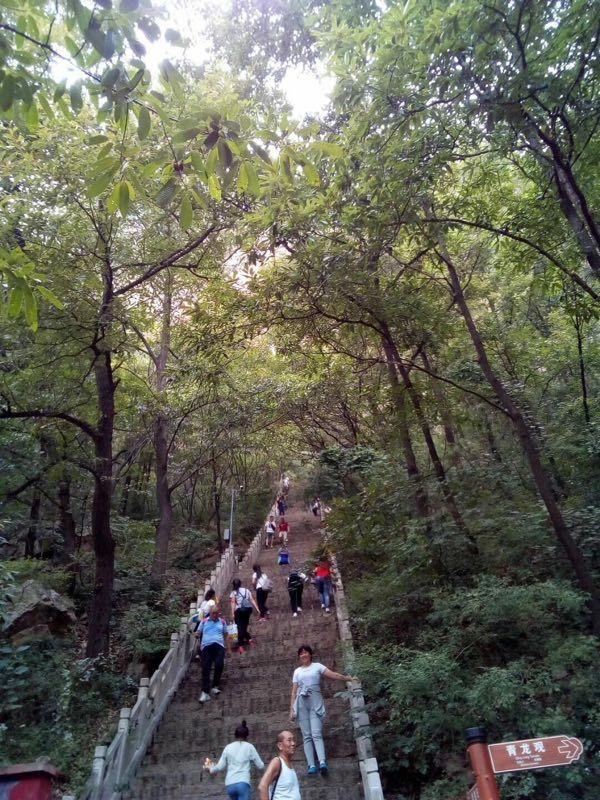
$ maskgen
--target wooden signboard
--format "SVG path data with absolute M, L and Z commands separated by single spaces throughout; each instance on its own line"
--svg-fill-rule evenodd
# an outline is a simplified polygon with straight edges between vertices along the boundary
M 578 760 L 583 752 L 583 745 L 579 739 L 566 736 L 552 736 L 487 745 L 494 773 L 501 773 L 524 770 L 539 769 L 549 767 L 568 765 Z

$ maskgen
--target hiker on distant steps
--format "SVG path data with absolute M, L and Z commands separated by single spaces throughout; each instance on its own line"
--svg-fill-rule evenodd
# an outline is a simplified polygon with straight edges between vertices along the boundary
M 265 766 L 254 746 L 246 741 L 249 734 L 245 719 L 235 730 L 235 740 L 225 747 L 219 760 L 216 764 L 207 757 L 202 767 L 213 775 L 226 769 L 225 785 L 228 796 L 231 800 L 251 800 L 252 794 L 250 781 L 251 767 L 253 763 L 260 771 L 264 770 Z
M 198 699 L 201 704 L 211 700 L 211 694 L 216 695 L 220 694 L 220 683 L 224 667 L 225 647 L 231 655 L 231 647 L 229 637 L 227 633 L 227 623 L 221 616 L 219 606 L 215 605 L 211 609 L 209 617 L 201 621 L 198 633 L 201 638 L 201 649 L 202 691 Z M 214 673 L 211 690 L 211 671 L 214 664 Z
M 293 733 L 289 731 L 282 731 L 278 734 L 277 741 L 278 756 L 271 760 L 258 786 L 260 800 L 301 800 L 300 788 L 297 775 L 291 764 L 296 746 Z
M 256 596 L 258 605 L 260 612 L 259 621 L 266 621 L 267 617 L 270 613 L 267 604 L 268 595 L 272 591 L 273 587 L 272 581 L 262 569 L 259 564 L 254 564 L 253 568 L 252 583 L 256 590 Z
M 307 645 L 301 645 L 297 651 L 300 665 L 293 673 L 290 709 L 290 720 L 297 719 L 300 725 L 303 737 L 303 744 L 308 766 L 308 775 L 316 774 L 319 770 L 324 776 L 328 773 L 322 729 L 325 712 L 325 706 L 321 691 L 321 676 L 330 680 L 350 682 L 357 678 L 332 671 L 319 662 L 313 662 L 313 649 Z M 319 763 L 318 769 L 315 763 L 315 750 Z
M 270 515 L 268 520 L 265 524 L 265 548 L 269 549 L 274 546 L 274 542 L 275 536 L 277 532 L 277 524 L 275 521 L 274 515 Z

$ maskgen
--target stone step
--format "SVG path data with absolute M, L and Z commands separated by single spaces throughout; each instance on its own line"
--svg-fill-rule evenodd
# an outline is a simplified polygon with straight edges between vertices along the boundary
M 323 687 L 327 708 L 324 736 L 330 769 L 329 777 L 307 776 L 300 729 L 288 719 L 292 674 L 297 664 L 297 647 L 307 643 L 315 650 L 315 659 L 341 671 L 343 662 L 335 612 L 326 615 L 320 607 L 320 599 L 314 586 L 307 584 L 304 591 L 302 614 L 294 618 L 290 609 L 287 580 L 290 569 L 277 566 L 277 550 L 261 551 L 256 560 L 275 583 L 268 602 L 271 613 L 268 622 L 260 623 L 255 611 L 251 617 L 250 629 L 255 641 L 243 654 L 236 652 L 226 659 L 221 694 L 202 706 L 197 701 L 201 688 L 201 664 L 194 662 L 160 725 L 131 790 L 123 794 L 123 800 L 220 800 L 225 796 L 223 775 L 212 777 L 202 771 L 201 765 L 205 757 L 218 758 L 224 746 L 232 740 L 235 727 L 245 718 L 250 730 L 250 739 L 266 762 L 275 752 L 275 739 L 280 730 L 291 728 L 295 733 L 297 748 L 294 764 L 299 776 L 303 800 L 364 800 L 347 697 L 335 694 L 346 690 L 343 683 L 324 681 Z M 290 549 L 294 566 L 312 569 L 314 562 L 312 555 L 319 538 L 314 520 L 303 512 L 292 511 Z M 240 574 L 244 586 L 251 587 L 251 565 L 245 565 Z M 221 600 L 225 616 L 230 616 L 229 590 Z M 256 786 L 259 778 L 255 775 L 252 783 Z
M 226 796 L 222 778 L 205 778 L 202 783 L 180 787 L 165 789 L 159 786 L 146 787 L 142 790 L 137 788 L 123 795 L 123 800 L 208 800 L 214 798 L 221 800 Z M 333 775 L 324 778 L 319 775 L 309 776 L 310 784 L 306 785 L 300 779 L 302 800 L 363 800 L 362 787 L 358 778 L 349 786 L 336 784 Z M 255 789 L 253 797 L 258 797 Z

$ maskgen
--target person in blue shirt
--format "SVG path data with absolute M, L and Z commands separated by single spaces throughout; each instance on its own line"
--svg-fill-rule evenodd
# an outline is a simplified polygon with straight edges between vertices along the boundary
M 224 667 L 225 647 L 231 655 L 231 646 L 227 629 L 227 623 L 221 616 L 219 605 L 214 605 L 210 611 L 210 615 L 201 622 L 198 633 L 201 637 L 201 652 L 202 690 L 198 699 L 201 704 L 211 700 L 211 693 L 216 696 L 221 692 L 220 683 Z M 214 672 L 211 690 L 211 672 L 214 664 Z

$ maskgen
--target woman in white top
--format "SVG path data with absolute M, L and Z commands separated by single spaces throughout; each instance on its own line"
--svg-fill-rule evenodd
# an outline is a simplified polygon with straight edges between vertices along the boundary
M 259 609 L 259 621 L 266 621 L 269 611 L 267 607 L 267 602 L 268 596 L 272 588 L 272 583 L 265 572 L 264 573 L 259 564 L 254 564 L 253 568 L 252 583 L 256 590 L 256 596 Z
M 307 645 L 301 645 L 298 650 L 298 657 L 301 665 L 294 671 L 291 696 L 290 716 L 291 720 L 297 719 L 300 725 L 303 737 L 303 744 L 308 766 L 308 775 L 315 774 L 319 771 L 324 775 L 328 773 L 322 730 L 325 713 L 325 707 L 320 684 L 322 676 L 331 680 L 351 682 L 357 678 L 332 671 L 319 662 L 313 662 L 313 649 Z M 319 763 L 318 769 L 315 763 L 315 750 Z
M 299 784 L 297 775 L 291 764 L 295 749 L 295 742 L 293 733 L 289 731 L 283 731 L 278 734 L 277 741 L 278 756 L 272 759 L 259 784 L 259 792 L 260 800 L 301 800 Z
M 225 785 L 228 796 L 231 800 L 251 800 L 252 794 L 250 781 L 251 765 L 253 764 L 262 771 L 265 765 L 253 745 L 246 741 L 249 732 L 244 719 L 235 731 L 235 741 L 225 747 L 219 761 L 215 764 L 207 757 L 203 768 L 209 771 L 211 775 L 226 769 Z

